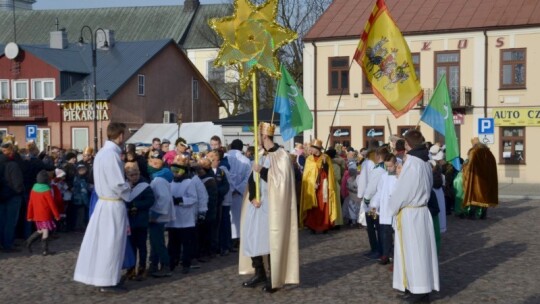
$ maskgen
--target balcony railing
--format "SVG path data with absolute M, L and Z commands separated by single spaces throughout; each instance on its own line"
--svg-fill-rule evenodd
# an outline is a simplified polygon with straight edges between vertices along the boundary
M 6 121 L 7 120 L 24 120 L 28 119 L 30 120 L 38 118 L 44 118 L 44 101 L 32 101 L 28 102 L 18 102 L 0 103 L 0 120 Z
M 460 108 L 467 108 L 472 107 L 472 88 L 468 87 L 458 87 L 456 88 L 450 88 L 449 91 L 453 109 Z M 427 106 L 433 94 L 433 89 L 423 89 L 424 93 L 423 98 L 416 106 L 423 107 Z

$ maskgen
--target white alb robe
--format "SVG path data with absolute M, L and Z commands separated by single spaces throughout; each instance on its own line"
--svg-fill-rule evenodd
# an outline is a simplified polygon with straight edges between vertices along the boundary
M 369 178 L 369 174 L 375 166 L 374 162 L 369 159 L 365 159 L 362 163 L 361 170 L 356 179 L 357 184 L 358 188 L 357 197 L 363 200 L 364 196 L 368 183 Z M 358 219 L 358 223 L 365 227 L 367 224 L 365 214 L 368 210 L 366 204 L 362 201 L 359 210 Z
M 428 293 L 434 290 L 439 290 L 439 276 L 438 261 L 432 217 L 427 207 L 427 203 L 429 198 L 433 182 L 430 164 L 415 156 L 408 155 L 391 197 L 389 205 L 389 209 L 392 215 L 396 216 L 393 279 L 393 288 L 403 291 L 407 289 L 412 293 L 417 294 Z
M 113 286 L 119 284 L 126 245 L 128 224 L 129 225 L 126 207 L 123 200 L 129 200 L 130 194 L 130 185 L 125 181 L 123 164 L 120 158 L 121 148 L 113 142 L 107 141 L 102 149 L 97 153 L 94 163 L 93 172 L 94 176 L 95 190 L 99 198 L 86 230 L 81 246 L 75 269 L 74 280 L 85 284 L 97 286 Z
M 372 199 L 370 205 L 371 208 L 377 209 L 377 214 L 379 214 L 379 224 L 392 225 L 393 221 L 393 216 L 389 209 L 389 204 L 390 198 L 395 187 L 397 180 L 396 175 L 390 175 L 386 172 L 381 176 L 378 184 L 376 193 Z
M 270 235 L 269 221 L 268 184 L 262 179 L 260 179 L 259 188 L 260 186 L 260 196 L 261 206 L 257 208 L 252 204 L 248 204 L 243 227 L 241 227 L 243 236 L 242 245 L 243 254 L 248 257 L 252 257 L 266 255 L 270 253 Z M 267 155 L 259 157 L 259 164 L 265 168 L 270 168 L 270 161 Z M 255 173 L 252 177 L 255 178 Z
M 228 159 L 230 167 L 229 171 L 230 175 L 229 183 L 233 192 L 230 212 L 231 216 L 231 233 L 232 239 L 240 238 L 240 225 L 243 196 L 245 192 L 251 172 L 251 161 L 238 150 L 230 150 L 228 153 Z

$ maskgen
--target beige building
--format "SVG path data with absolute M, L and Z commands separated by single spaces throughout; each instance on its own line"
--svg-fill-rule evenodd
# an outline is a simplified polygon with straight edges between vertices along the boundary
M 447 1 L 432 0 L 424 12 L 425 1 L 411 0 L 407 4 L 393 0 L 386 1 L 390 11 L 406 38 L 424 94 L 424 100 L 397 120 L 371 92 L 369 85 L 365 82 L 360 66 L 355 62 L 349 67 L 358 44 L 360 35 L 372 9 L 374 0 L 336 0 L 304 38 L 304 95 L 314 115 L 314 130 L 304 133 L 306 141 L 314 137 L 329 141 L 329 146 L 339 142 L 360 149 L 372 138 L 387 142 L 390 134 L 400 134 L 418 124 L 427 141 L 444 143 L 444 138 L 427 125 L 418 121 L 441 75 L 446 74 L 453 106 L 454 120 L 462 157 L 466 160 L 471 138 L 477 136 L 489 146 L 498 160 L 499 182 L 540 183 L 540 160 L 532 153 L 540 149 L 540 107 L 540 69 L 540 39 L 540 3 L 527 4 L 518 0 L 508 1 L 501 7 L 494 7 L 490 1 L 479 1 L 477 6 L 465 0 L 453 1 L 450 8 Z M 479 131 L 479 118 L 494 118 L 494 128 L 489 128 L 488 123 Z M 333 127 L 331 121 L 343 90 Z

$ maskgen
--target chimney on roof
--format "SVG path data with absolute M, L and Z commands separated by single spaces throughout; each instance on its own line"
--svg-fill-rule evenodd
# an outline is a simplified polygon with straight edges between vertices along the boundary
M 97 32 L 96 43 L 97 49 L 101 49 L 106 50 L 111 48 L 114 47 L 115 41 L 114 34 L 114 30 L 106 29 L 102 30 L 104 31 L 98 30 Z
M 63 49 L 67 48 L 68 44 L 67 33 L 64 28 L 59 30 L 50 32 L 50 48 L 57 49 Z
M 184 3 L 183 11 L 185 12 L 189 12 L 194 11 L 200 6 L 200 1 L 198 0 L 185 0 Z

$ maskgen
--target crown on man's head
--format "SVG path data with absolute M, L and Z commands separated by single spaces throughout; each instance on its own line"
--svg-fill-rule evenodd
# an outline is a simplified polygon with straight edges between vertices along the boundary
M 259 125 L 259 131 L 262 135 L 273 136 L 274 136 L 276 125 L 274 124 L 269 123 L 265 122 L 261 122 Z

